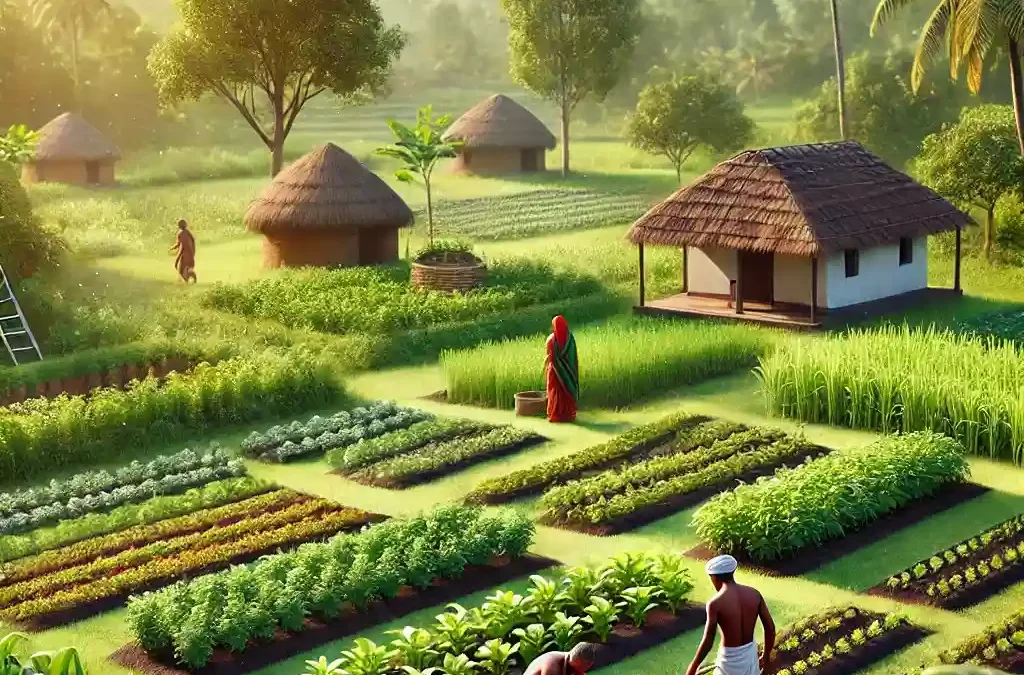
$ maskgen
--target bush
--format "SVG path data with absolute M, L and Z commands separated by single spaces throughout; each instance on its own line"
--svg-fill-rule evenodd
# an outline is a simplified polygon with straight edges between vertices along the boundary
M 65 247 L 63 241 L 58 234 L 43 226 L 34 213 L 28 197 L 13 167 L 4 162 L 0 162 L 0 264 L 14 282 L 31 276 L 41 271 L 47 271 L 55 266 Z
M 0 410 L 0 474 L 6 479 L 25 479 L 62 468 L 120 458 L 150 447 L 189 437 L 224 425 L 247 422 L 326 404 L 339 398 L 343 390 L 325 367 L 297 354 L 268 351 L 254 356 L 226 360 L 214 366 L 203 364 L 187 375 L 171 374 L 163 384 L 151 378 L 134 383 L 128 390 L 105 389 L 87 397 L 66 397 L 32 400 Z
M 793 469 L 781 469 L 772 477 L 761 478 L 754 484 L 743 485 L 714 497 L 695 513 L 693 522 L 701 542 L 718 552 L 741 554 L 758 562 L 792 557 L 806 548 L 820 546 L 830 540 L 841 538 L 857 528 L 868 526 L 886 514 L 921 498 L 933 495 L 947 485 L 964 481 L 969 476 L 969 468 L 960 445 L 952 439 L 929 431 L 885 438 L 861 450 L 836 452 Z

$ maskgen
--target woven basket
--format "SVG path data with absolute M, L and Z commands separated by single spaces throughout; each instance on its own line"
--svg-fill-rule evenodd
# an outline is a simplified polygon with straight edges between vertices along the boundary
M 515 411 L 518 416 L 538 416 L 546 414 L 547 410 L 547 396 L 546 392 L 540 391 L 527 391 L 515 394 Z
M 482 285 L 486 276 L 487 268 L 485 263 L 481 262 L 474 264 L 441 264 L 413 262 L 412 266 L 411 279 L 414 286 L 449 292 L 457 291 L 464 292 Z

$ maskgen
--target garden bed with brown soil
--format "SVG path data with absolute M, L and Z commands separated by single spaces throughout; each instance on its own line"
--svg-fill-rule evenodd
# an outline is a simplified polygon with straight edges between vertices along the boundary
M 732 553 L 742 565 L 768 575 L 799 576 L 844 557 L 866 546 L 879 542 L 899 531 L 922 522 L 933 516 L 953 508 L 987 493 L 990 488 L 972 483 L 960 483 L 928 498 L 917 500 L 839 539 L 825 542 L 818 546 L 808 546 L 795 555 L 781 560 L 756 562 L 741 553 Z M 702 544 L 687 551 L 686 556 L 699 560 L 708 560 L 719 554 Z
M 994 661 L 988 664 L 1000 670 L 1017 675 L 1024 675 L 1024 650 L 1019 650 L 1000 656 Z
M 296 632 L 277 631 L 269 641 L 250 645 L 241 653 L 218 649 L 206 665 L 196 670 L 188 670 L 178 666 L 173 653 L 150 654 L 134 643 L 123 646 L 108 657 L 112 663 L 149 675 L 240 675 L 252 672 L 347 636 L 355 635 L 377 625 L 394 620 L 413 612 L 454 601 L 459 598 L 561 564 L 552 559 L 534 555 L 528 555 L 512 561 L 497 561 L 492 565 L 468 566 L 458 580 L 436 580 L 429 588 L 417 590 L 405 587 L 399 596 L 385 601 L 375 601 L 362 611 L 350 609 L 334 620 L 306 619 L 304 630 Z

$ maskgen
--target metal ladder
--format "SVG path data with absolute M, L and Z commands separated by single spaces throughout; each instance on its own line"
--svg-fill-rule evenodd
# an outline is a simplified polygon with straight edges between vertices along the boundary
M 2 278 L 2 289 L 0 289 L 0 336 L 13 364 L 17 366 L 26 361 L 42 361 L 43 357 L 40 349 L 23 313 L 5 272 L 0 265 L 0 278 Z

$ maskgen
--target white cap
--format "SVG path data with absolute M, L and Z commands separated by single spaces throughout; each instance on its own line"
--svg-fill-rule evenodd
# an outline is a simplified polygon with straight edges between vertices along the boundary
M 734 573 L 739 565 L 737 561 L 732 555 L 720 555 L 708 561 L 706 565 L 706 572 L 710 575 L 721 575 Z

